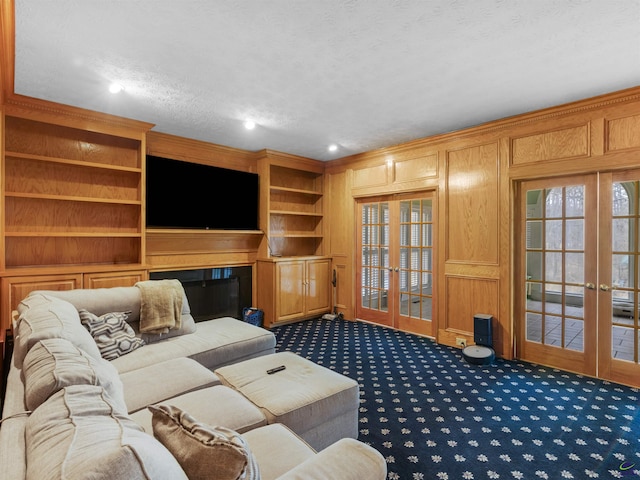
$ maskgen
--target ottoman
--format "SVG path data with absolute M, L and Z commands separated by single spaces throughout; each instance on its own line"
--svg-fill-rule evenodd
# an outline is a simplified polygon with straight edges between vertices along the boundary
M 282 352 L 251 359 L 216 369 L 215 373 L 223 384 L 235 389 L 262 410 L 269 424 L 279 423 L 284 424 L 305 440 L 316 452 L 321 450 L 342 438 L 358 438 L 359 385 L 356 381 L 290 352 Z M 278 370 L 268 374 L 273 368 Z

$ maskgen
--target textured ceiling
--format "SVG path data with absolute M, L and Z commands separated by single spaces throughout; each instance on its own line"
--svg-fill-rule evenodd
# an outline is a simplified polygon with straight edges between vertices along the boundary
M 640 85 L 640 0 L 126 0 L 15 0 L 16 26 L 15 93 L 109 113 L 156 124 L 153 130 L 248 150 L 271 149 L 323 160 L 327 160 L 442 133 L 521 113 Z M 118 95 L 109 94 L 107 87 L 116 80 L 126 88 Z M 259 123 L 254 131 L 244 130 L 242 123 L 248 117 Z M 340 146 L 336 153 L 326 151 L 330 142 Z

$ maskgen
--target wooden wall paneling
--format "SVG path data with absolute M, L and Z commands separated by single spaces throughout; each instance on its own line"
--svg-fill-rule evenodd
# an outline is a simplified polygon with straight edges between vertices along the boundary
M 438 153 L 427 146 L 426 147 L 416 148 L 402 155 L 396 155 L 393 161 L 394 173 L 394 183 L 399 184 L 415 183 L 417 181 L 437 178 L 438 174 Z
M 606 133 L 606 152 L 616 152 L 621 150 L 636 149 L 640 149 L 640 114 L 615 118 L 610 118 L 606 119 L 606 125 L 605 129 Z
M 135 283 L 148 279 L 148 272 L 144 270 L 139 271 L 121 272 L 101 272 L 87 273 L 83 275 L 83 288 L 91 289 L 100 288 L 125 287 L 135 285 Z
M 332 302 L 339 312 L 343 314 L 346 319 L 355 319 L 355 301 L 353 263 L 356 236 L 355 227 L 356 204 L 351 194 L 352 170 L 331 174 L 327 174 L 325 179 L 326 185 L 325 193 L 327 234 L 328 244 L 328 253 L 332 260 L 332 274 L 335 269 L 337 279 L 335 293 L 332 285 Z
M 481 263 L 498 264 L 498 235 L 499 231 L 498 212 L 499 195 L 498 182 L 498 148 L 496 142 L 483 145 L 473 146 L 447 152 L 445 221 L 446 227 L 445 255 L 448 262 Z
M 465 336 L 469 343 L 473 343 L 473 316 L 478 313 L 493 315 L 493 344 L 497 354 L 502 355 L 502 334 L 499 321 L 499 279 L 472 278 L 447 275 L 444 288 L 446 297 L 446 311 L 444 318 L 440 318 L 438 336 L 438 342 L 454 346 L 456 337 Z
M 223 231 L 148 229 L 146 233 L 146 262 L 149 268 L 155 270 L 162 269 L 166 270 L 174 267 L 178 269 L 210 267 L 229 265 L 251 265 L 256 261 L 258 249 L 263 235 L 261 231 Z
M 526 163 L 575 158 L 586 158 L 590 156 L 590 124 L 586 123 L 568 128 L 563 128 L 520 137 L 513 138 L 511 159 L 513 166 Z
M 274 262 L 267 260 L 258 260 L 256 266 L 255 282 L 258 288 L 256 294 L 257 304 L 264 311 L 263 325 L 267 329 L 277 321 L 276 314 L 276 266 Z
M 13 93 L 14 89 L 14 71 L 15 67 L 14 63 L 15 55 L 15 25 L 14 0 L 5 0 L 0 3 L 0 32 L 1 36 L 0 41 L 0 105 L 4 104 L 7 97 Z
M 383 187 L 389 184 L 392 173 L 389 164 L 386 162 L 382 164 L 353 169 L 353 173 L 352 188 L 357 189 L 367 187 Z
M 11 322 L 11 312 L 17 308 L 18 303 L 30 293 L 35 290 L 68 290 L 82 287 L 82 274 L 62 274 L 60 275 L 49 275 L 29 276 L 7 277 L 2 278 L 1 282 L 2 288 L 2 318 L 2 330 L 10 328 Z
M 3 192 L 4 188 L 4 184 L 6 177 L 6 171 L 5 167 L 6 163 L 5 158 L 5 122 L 4 107 L 0 104 L 0 272 L 4 272 L 6 269 L 6 255 L 2 252 L 6 252 L 6 245 L 5 241 L 6 231 L 6 224 L 5 196 Z M 3 330 L 0 334 L 0 339 L 4 338 L 4 333 Z
M 514 184 L 507 174 L 510 162 L 509 138 L 505 136 L 499 140 L 499 203 L 498 207 L 499 229 L 499 236 L 498 295 L 498 301 L 497 328 L 501 334 L 494 341 L 494 348 L 500 351 L 502 357 L 508 359 L 514 359 L 515 349 L 513 306 L 513 291 L 511 287 L 514 277 L 514 233 L 512 223 L 516 206 L 514 202 L 515 195 Z

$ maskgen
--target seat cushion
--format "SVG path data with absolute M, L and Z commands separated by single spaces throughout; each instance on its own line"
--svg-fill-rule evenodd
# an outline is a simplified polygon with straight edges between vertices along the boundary
M 129 413 L 145 408 L 149 405 L 195 390 L 219 384 L 219 380 L 214 373 L 194 360 L 184 357 L 164 361 L 157 364 L 124 373 L 120 375 L 124 390 L 124 397 Z
M 210 425 L 223 426 L 242 433 L 267 424 L 267 419 L 259 409 L 239 393 L 228 387 L 220 385 L 200 389 L 167 399 L 161 403 L 174 406 L 190 413 L 200 421 Z M 150 411 L 146 408 L 130 414 L 130 417 L 146 431 L 152 434 L 152 416 Z
M 285 424 L 317 450 L 321 449 L 343 437 L 357 438 L 358 430 L 359 387 L 356 381 L 310 361 L 291 352 L 281 352 L 223 367 L 215 370 L 222 383 L 236 389 L 262 410 L 270 423 L 280 423 Z M 267 371 L 283 365 L 284 369 L 271 374 Z
M 243 434 L 259 466 L 262 480 L 274 480 L 302 463 L 315 456 L 317 452 L 288 428 L 281 424 L 272 424 L 249 431 Z

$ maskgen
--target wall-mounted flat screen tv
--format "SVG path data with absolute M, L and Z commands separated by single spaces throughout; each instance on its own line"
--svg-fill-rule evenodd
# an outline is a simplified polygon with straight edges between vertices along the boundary
M 258 230 L 259 174 L 148 155 L 146 159 L 146 227 L 153 228 L 230 230 Z

